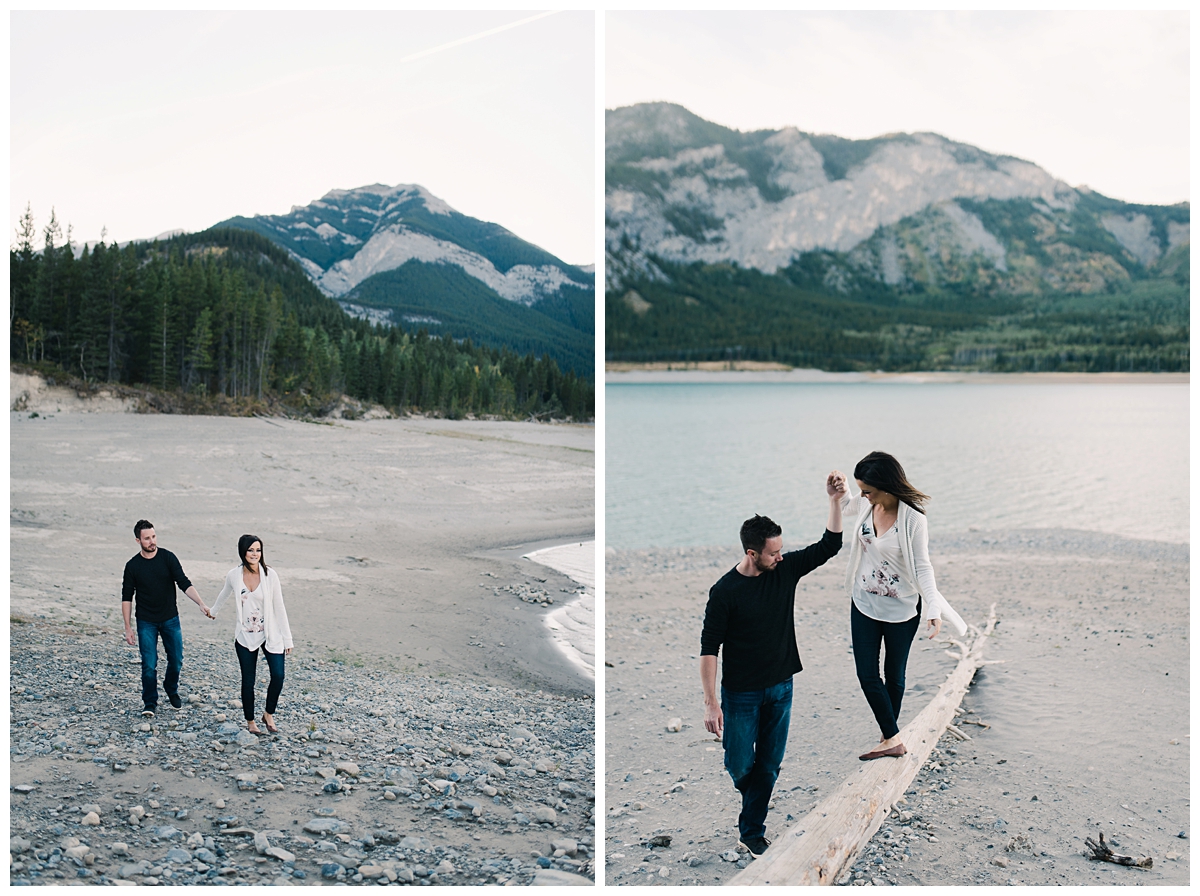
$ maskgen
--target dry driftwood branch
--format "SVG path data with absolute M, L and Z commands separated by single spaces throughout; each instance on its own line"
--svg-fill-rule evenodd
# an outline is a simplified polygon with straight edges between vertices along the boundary
M 993 603 L 984 629 L 970 628 L 975 637 L 936 695 L 899 734 L 909 753 L 901 757 L 866 762 L 782 836 L 778 837 L 768 851 L 728 881 L 726 885 L 833 885 L 881 825 L 890 810 L 902 796 L 949 725 L 979 665 L 985 643 L 997 622 Z
M 1099 833 L 1099 844 L 1090 837 L 1086 838 L 1086 843 L 1093 854 L 1088 857 L 1094 860 L 1101 860 L 1125 866 L 1145 868 L 1153 868 L 1153 857 L 1136 857 L 1114 853 L 1106 841 L 1103 832 Z
M 953 724 L 948 724 L 946 729 L 963 741 L 972 739 L 972 738 Z

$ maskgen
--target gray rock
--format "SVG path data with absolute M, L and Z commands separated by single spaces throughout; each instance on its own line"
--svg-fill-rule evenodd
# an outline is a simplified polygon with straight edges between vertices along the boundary
M 166 860 L 171 863 L 176 864 L 183 864 L 192 860 L 192 854 L 185 849 L 177 848 L 173 848 L 166 853 Z
M 534 808 L 531 813 L 536 822 L 554 824 L 557 820 L 557 816 L 555 810 L 546 806 L 540 806 Z
M 253 842 L 254 848 L 259 855 L 263 855 L 271 846 L 266 834 L 262 832 L 258 832 L 254 834 Z
M 263 854 L 277 859 L 285 863 L 294 863 L 296 858 L 294 854 L 287 850 L 277 846 L 270 846 L 265 850 Z
M 19 836 L 13 836 L 10 841 L 10 852 L 18 854 L 22 853 L 28 850 L 32 847 L 32 842 Z
M 401 849 L 405 850 L 432 851 L 432 844 L 428 839 L 410 835 L 403 838 L 399 844 Z
M 233 739 L 234 743 L 241 747 L 253 746 L 259 743 L 259 738 L 245 729 L 239 729 L 238 733 Z
M 345 873 L 345 868 L 341 865 L 337 863 L 326 863 L 321 865 L 321 876 L 325 879 L 334 879 Z
M 595 886 L 595 881 L 580 875 L 554 869 L 538 869 L 530 885 L 539 886 L 586 886 L 591 887 Z
M 337 819 L 331 818 L 314 818 L 309 821 L 303 826 L 303 830 L 309 833 L 320 834 L 336 834 L 345 832 L 349 830 L 349 826 Z
M 166 840 L 181 839 L 184 833 L 170 825 L 157 827 L 154 834 L 161 839 Z

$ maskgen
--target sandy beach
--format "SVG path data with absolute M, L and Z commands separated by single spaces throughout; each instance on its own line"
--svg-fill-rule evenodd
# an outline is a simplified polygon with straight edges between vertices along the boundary
M 693 362 L 689 364 L 666 362 L 635 364 L 612 362 L 606 364 L 606 384 L 729 383 L 768 383 L 823 384 L 884 383 L 907 384 L 941 383 L 986 384 L 1137 384 L 1185 384 L 1190 382 L 1190 373 L 1149 373 L 1129 372 L 1073 373 L 1062 372 L 998 373 L 964 371 L 868 372 L 831 372 L 814 369 L 794 368 L 771 362 Z
M 1037 530 L 932 535 L 930 548 L 940 588 L 967 622 L 982 623 L 993 601 L 1000 621 L 986 656 L 1002 662 L 982 668 L 964 701 L 960 724 L 970 741 L 947 735 L 900 805 L 839 884 L 917 885 L 1187 885 L 1190 879 L 1188 546 L 1073 531 Z M 729 548 L 608 552 L 606 559 L 606 860 L 607 885 L 689 885 L 725 883 L 751 859 L 736 852 L 739 798 L 723 768 L 720 744 L 704 731 L 698 668 L 699 637 L 708 587 L 739 559 Z M 788 749 L 767 823 L 768 837 L 777 838 L 847 777 L 879 734 L 855 679 L 849 639 L 848 600 L 842 591 L 843 554 L 801 581 L 797 594 L 797 638 L 805 670 L 797 675 Z M 923 641 L 913 645 L 901 725 L 917 713 L 955 665 L 942 646 Z M 1100 831 L 1121 845 L 1118 851 L 1155 859 L 1151 871 L 1089 861 L 1083 839 Z M 643 845 L 657 834 L 673 838 L 668 849 Z M 682 719 L 682 731 L 667 731 L 671 718 Z
M 34 417 L 11 413 L 11 611 L 32 617 L 69 618 L 119 630 L 121 570 L 136 550 L 131 524 L 143 516 L 155 524 L 160 545 L 173 551 L 205 599 L 212 602 L 235 559 L 237 537 L 247 531 L 263 538 L 266 559 L 280 574 L 297 647 L 435 675 L 457 675 L 590 695 L 592 682 L 553 645 L 540 618 L 573 598 L 577 584 L 568 576 L 520 557 L 532 546 L 592 537 L 593 528 L 593 428 L 415 418 L 311 424 L 286 420 L 73 413 Z M 200 621 L 187 637 L 222 644 L 230 637 L 225 624 Z M 518 597 L 536 587 L 552 602 L 547 606 Z
M 10 767 L 13 879 L 28 882 L 221 883 L 589 883 L 594 842 L 594 673 L 583 624 L 565 636 L 579 647 L 572 661 L 556 641 L 552 615 L 595 591 L 573 576 L 521 555 L 594 538 L 594 429 L 584 426 L 414 418 L 306 423 L 288 420 L 94 413 L 43 405 L 10 415 L 11 684 L 14 688 Z M 243 531 L 257 534 L 281 580 L 295 644 L 277 717 L 282 733 L 260 741 L 245 733 L 237 692 L 231 616 L 208 622 L 188 599 L 178 598 L 185 643 L 181 711 L 166 707 L 148 723 L 140 718 L 137 651 L 121 639 L 120 587 L 123 564 L 136 552 L 131 526 L 141 516 L 156 524 L 159 545 L 174 552 L 206 601 L 213 603 Z

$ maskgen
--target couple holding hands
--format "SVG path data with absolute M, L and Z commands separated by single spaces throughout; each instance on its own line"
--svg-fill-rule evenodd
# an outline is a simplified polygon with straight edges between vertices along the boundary
M 214 619 L 225 599 L 235 596 L 235 652 L 240 666 L 242 707 L 249 731 L 255 735 L 278 732 L 273 717 L 284 682 L 284 656 L 292 652 L 293 644 L 278 574 L 264 562 L 262 540 L 253 535 L 242 535 L 237 545 L 240 564 L 230 571 L 212 608 L 206 606 L 173 553 L 157 546 L 155 529 L 149 521 L 140 519 L 133 529 L 140 550 L 126 564 L 123 577 L 122 604 L 126 643 L 140 647 L 143 717 L 153 717 L 158 701 L 157 666 L 159 638 L 168 661 L 162 685 L 173 708 L 182 707 L 178 689 L 183 656 L 183 642 L 175 591 L 178 586 L 210 619 Z M 266 658 L 270 676 L 262 720 L 267 732 L 258 728 L 254 713 L 254 689 L 258 652 Z M 131 617 L 136 597 L 136 639 Z
M 830 505 L 826 529 L 820 541 L 798 551 L 782 553 L 782 528 L 764 515 L 751 518 L 741 526 L 742 559 L 710 589 L 701 639 L 700 673 L 704 692 L 706 730 L 723 738 L 725 765 L 743 799 L 739 823 L 740 841 L 756 856 L 766 851 L 765 816 L 787 743 L 792 697 L 792 676 L 802 668 L 796 643 L 794 616 L 795 589 L 800 578 L 830 560 L 842 547 L 843 515 L 850 523 L 850 556 L 844 584 L 850 601 L 850 625 L 857 678 L 881 731 L 880 741 L 858 757 L 865 761 L 905 755 L 898 725 L 909 649 L 922 622 L 930 639 L 939 634 L 943 619 L 962 635 L 966 625 L 938 591 L 928 553 L 928 531 L 923 505 L 929 498 L 909 483 L 899 462 L 889 454 L 872 451 L 855 466 L 854 477 L 860 495 L 853 498 L 845 475 L 835 470 L 826 479 Z M 723 672 L 719 696 L 717 690 L 717 656 L 723 646 Z

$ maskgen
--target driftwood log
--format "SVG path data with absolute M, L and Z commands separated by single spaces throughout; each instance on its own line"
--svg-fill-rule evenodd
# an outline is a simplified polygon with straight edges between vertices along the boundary
M 1086 838 L 1086 843 L 1092 854 L 1088 857 L 1094 860 L 1102 860 L 1121 865 L 1144 868 L 1153 868 L 1153 859 L 1149 857 L 1136 857 L 1114 853 L 1104 838 L 1104 834 L 1100 831 L 1098 843 L 1090 837 Z
M 777 838 L 768 851 L 728 881 L 727 885 L 832 885 L 883 823 L 886 816 L 901 797 L 949 725 L 982 660 L 984 646 L 996 623 L 995 603 L 982 630 L 970 626 L 974 638 L 969 645 L 957 643 L 959 663 L 927 706 L 900 733 L 908 752 L 905 756 L 868 761 L 782 836 Z

